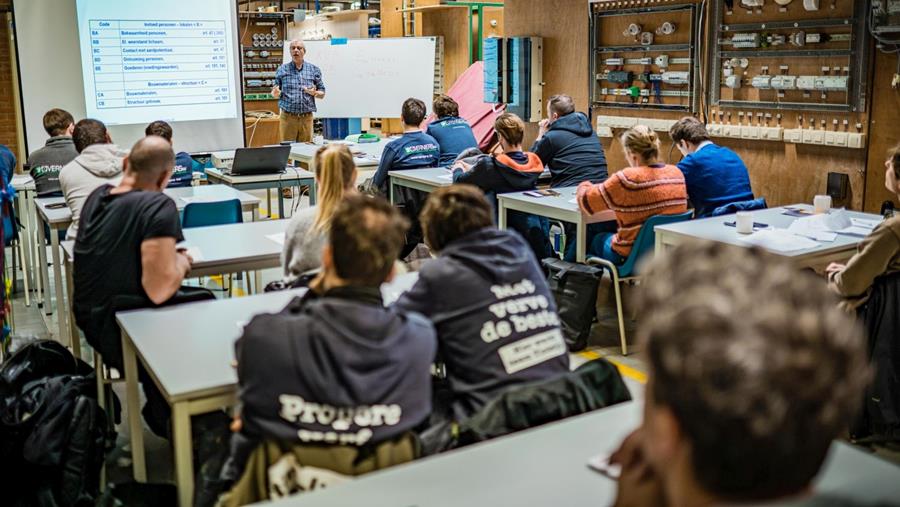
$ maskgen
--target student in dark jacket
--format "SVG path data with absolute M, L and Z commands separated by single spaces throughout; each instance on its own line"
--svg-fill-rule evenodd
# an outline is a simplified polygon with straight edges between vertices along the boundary
M 437 141 L 430 135 L 422 132 L 421 125 L 426 115 L 425 103 L 419 99 L 409 98 L 402 105 L 401 118 L 404 124 L 404 132 L 401 137 L 393 140 L 386 144 L 378 167 L 373 179 L 373 183 L 383 194 L 388 195 L 389 171 L 414 169 L 439 166 L 440 148 Z
M 508 387 L 552 377 L 568 372 L 568 354 L 560 328 L 554 300 L 541 270 L 525 242 L 515 232 L 498 230 L 493 224 L 493 212 L 480 190 L 468 185 L 454 185 L 431 192 L 421 216 L 426 243 L 439 256 L 423 265 L 416 284 L 394 304 L 404 311 L 422 313 L 431 319 L 437 330 L 440 357 L 445 364 L 452 397 L 449 407 L 435 408 L 449 412 L 441 415 L 459 420 L 469 417 Z
M 194 172 L 205 174 L 200 164 L 194 161 L 188 152 L 178 152 L 176 155 L 175 166 L 168 186 L 169 188 L 191 186 Z M 173 131 L 171 127 L 167 122 L 161 121 L 154 121 L 145 128 L 145 135 L 154 135 L 162 137 L 171 143 L 173 138 Z
M 717 208 L 731 204 L 746 202 L 754 199 L 747 168 L 739 156 L 729 148 L 716 145 L 711 141 L 704 124 L 694 117 L 685 117 L 670 128 L 670 135 L 675 145 L 684 157 L 677 165 L 684 176 L 689 199 L 694 209 L 694 215 L 698 218 L 711 216 Z
M 437 95 L 433 102 L 433 112 L 438 118 L 428 125 L 426 133 L 431 136 L 438 142 L 440 149 L 440 158 L 439 162 L 441 166 L 450 166 L 461 153 L 473 148 L 477 149 L 478 145 L 471 127 L 465 119 L 459 117 L 459 107 L 457 102 L 447 95 Z
M 478 186 L 486 195 L 496 210 L 496 194 L 534 190 L 544 167 L 541 160 L 533 153 L 523 151 L 524 123 L 520 117 L 511 113 L 503 113 L 494 121 L 494 128 L 497 133 L 502 153 L 498 155 L 485 155 L 478 157 L 473 165 L 461 160 L 452 167 L 454 183 L 464 183 Z M 526 237 L 537 258 L 544 258 L 552 255 L 548 239 L 549 221 L 544 217 L 539 217 L 511 210 L 508 214 L 508 226 Z
M 323 272 L 312 282 L 306 296 L 292 300 L 281 312 L 253 317 L 236 343 L 242 434 L 251 439 L 273 439 L 290 445 L 331 444 L 361 448 L 397 438 L 427 418 L 431 411 L 430 370 L 436 351 L 435 331 L 428 319 L 396 307 L 384 308 L 379 286 L 392 278 L 395 260 L 408 225 L 405 219 L 383 199 L 356 195 L 346 197 L 336 210 L 331 221 L 329 242 L 322 251 Z
M 567 95 L 554 95 L 549 99 L 547 109 L 548 118 L 541 121 L 538 136 L 531 149 L 551 171 L 551 187 L 567 187 L 576 186 L 582 182 L 601 183 L 608 177 L 607 164 L 602 146 L 587 116 L 576 111 L 573 99 Z
M 51 109 L 43 116 L 43 127 L 50 137 L 46 142 L 45 146 L 32 153 L 26 161 L 26 165 L 35 183 L 35 187 L 38 197 L 62 196 L 59 180 L 59 173 L 62 168 L 78 156 L 72 137 L 75 125 L 73 116 L 67 111 L 60 109 Z

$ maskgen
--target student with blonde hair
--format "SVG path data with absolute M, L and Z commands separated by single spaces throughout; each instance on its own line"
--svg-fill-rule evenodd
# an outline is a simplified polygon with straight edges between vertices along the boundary
M 293 216 L 286 232 L 282 261 L 286 280 L 293 280 L 307 272 L 320 267 L 322 249 L 326 241 L 334 212 L 345 196 L 355 192 L 354 185 L 357 177 L 357 173 L 352 154 L 346 146 L 341 144 L 334 144 L 319 149 L 314 156 L 314 167 L 317 189 L 317 205 L 300 210 Z
M 601 257 L 617 264 L 622 264 L 628 256 L 640 229 L 647 219 L 656 215 L 680 214 L 687 211 L 687 192 L 683 175 L 677 167 L 658 161 L 660 142 L 656 133 L 645 126 L 639 125 L 624 132 L 620 138 L 628 167 L 619 171 L 600 184 L 584 182 L 578 186 L 577 201 L 584 213 L 593 214 L 606 210 L 615 211 L 617 227 L 616 233 L 601 233 L 588 240 L 588 255 Z

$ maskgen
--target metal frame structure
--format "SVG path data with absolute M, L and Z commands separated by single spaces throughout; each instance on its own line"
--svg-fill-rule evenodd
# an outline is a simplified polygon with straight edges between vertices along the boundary
M 782 110 L 801 110 L 847 112 L 864 112 L 867 108 L 868 83 L 866 78 L 871 59 L 871 49 L 866 30 L 866 18 L 869 8 L 870 1 L 856 1 L 852 18 L 835 18 L 816 20 L 750 23 L 727 25 L 723 24 L 724 6 L 721 2 L 711 2 L 711 23 L 715 28 L 712 33 L 713 43 L 708 47 L 707 58 L 709 66 L 709 75 L 710 104 L 723 108 L 737 108 L 746 107 Z M 827 104 L 812 102 L 721 100 L 722 59 L 734 57 L 775 57 L 792 58 L 815 57 L 848 57 L 851 71 L 846 104 Z M 850 49 L 837 49 L 724 51 L 720 42 L 725 34 L 736 32 L 785 29 L 829 28 L 847 26 L 852 27 Z
M 621 9 L 605 12 L 595 12 L 593 6 L 598 1 L 592 0 L 589 5 L 589 69 L 590 108 L 598 107 L 632 109 L 645 109 L 694 112 L 698 110 L 700 100 L 699 91 L 701 83 L 699 53 L 698 49 L 699 19 L 700 12 L 695 4 L 685 4 Z M 642 103 L 628 103 L 600 100 L 597 94 L 598 54 L 609 53 L 637 52 L 652 53 L 667 51 L 687 51 L 691 60 L 689 85 L 690 101 L 689 105 Z M 599 22 L 601 18 L 620 16 L 633 16 L 650 13 L 690 11 L 691 22 L 690 31 L 690 44 L 668 44 L 648 45 L 598 46 Z

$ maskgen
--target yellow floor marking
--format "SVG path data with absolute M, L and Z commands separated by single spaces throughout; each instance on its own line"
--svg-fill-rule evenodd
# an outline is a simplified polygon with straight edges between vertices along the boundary
M 607 357 L 606 359 L 617 367 L 617 368 L 622 375 L 644 384 L 647 382 L 647 375 L 631 367 L 621 363 L 613 359 Z M 591 360 L 597 359 L 603 357 L 602 355 L 594 351 L 587 350 L 578 353 L 578 355 L 586 359 Z

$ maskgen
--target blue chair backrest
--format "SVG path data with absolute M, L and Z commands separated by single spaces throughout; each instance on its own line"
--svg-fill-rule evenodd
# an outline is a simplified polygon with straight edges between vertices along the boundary
M 187 204 L 183 211 L 182 226 L 186 228 L 243 223 L 241 204 L 237 198 L 232 200 L 211 202 L 196 202 Z
M 620 277 L 628 277 L 634 274 L 636 265 L 642 256 L 655 248 L 655 226 L 680 222 L 690 220 L 693 212 L 689 211 L 681 214 L 671 215 L 656 215 L 649 218 L 645 221 L 638 233 L 630 254 L 623 265 L 617 269 Z

